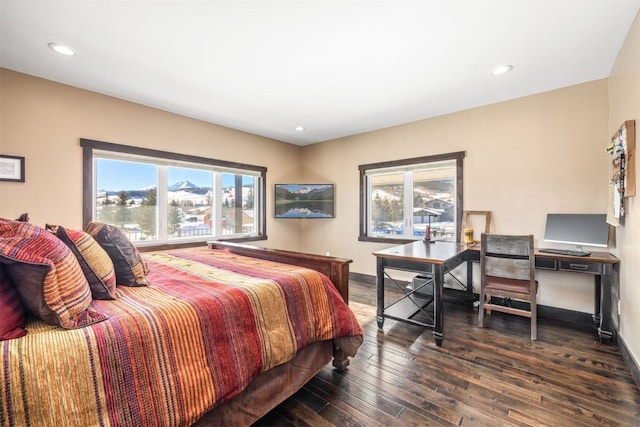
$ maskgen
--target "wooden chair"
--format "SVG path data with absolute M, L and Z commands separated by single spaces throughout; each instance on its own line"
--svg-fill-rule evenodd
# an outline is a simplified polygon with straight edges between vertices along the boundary
M 478 321 L 479 327 L 485 327 L 485 310 L 490 317 L 492 311 L 497 311 L 531 318 L 531 340 L 537 340 L 537 306 L 536 301 L 538 284 L 535 278 L 535 265 L 533 235 L 525 235 L 519 236 L 490 234 L 482 233 L 481 238 L 480 267 L 481 285 Z M 492 303 L 492 297 L 506 298 L 527 301 L 530 309 L 515 308 L 508 305 L 500 305 Z

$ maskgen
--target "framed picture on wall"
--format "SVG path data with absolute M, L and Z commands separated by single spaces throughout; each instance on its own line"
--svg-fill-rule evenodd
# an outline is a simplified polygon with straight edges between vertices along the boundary
M 611 144 L 607 146 L 606 151 L 611 157 L 609 170 L 610 172 L 610 184 L 608 214 L 607 221 L 612 225 L 617 226 L 622 225 L 622 220 L 625 215 L 625 198 L 635 196 L 636 192 L 636 184 L 635 151 L 636 147 L 635 120 L 628 120 L 623 123 L 611 139 Z
M 25 158 L 17 156 L 0 155 L 0 181 L 25 182 Z

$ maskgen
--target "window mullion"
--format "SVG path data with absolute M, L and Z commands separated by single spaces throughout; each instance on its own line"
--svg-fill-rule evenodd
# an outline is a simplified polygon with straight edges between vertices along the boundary
M 158 211 L 158 236 L 160 241 L 168 241 L 168 167 L 165 165 L 158 165 L 158 189 L 157 193 Z
M 403 235 L 406 237 L 413 237 L 413 171 L 407 171 L 404 173 L 403 194 L 403 200 L 404 222 L 405 226 Z
M 365 211 L 367 224 L 366 229 L 366 233 L 368 234 L 372 231 L 373 217 L 373 210 L 372 206 L 373 202 L 372 187 L 372 181 L 370 175 L 365 175 L 364 179 L 366 187 L 365 199 L 366 203 Z
M 97 186 L 97 158 L 92 156 L 91 161 L 92 166 L 91 169 L 91 188 L 96 190 Z M 92 198 L 91 219 L 95 222 L 97 219 L 97 198 L 98 196 L 97 191 L 92 191 Z M 85 226 L 88 224 L 82 224 Z
M 212 213 L 213 233 L 216 237 L 220 237 L 224 234 L 222 216 L 222 175 L 220 172 L 216 172 L 211 175 L 213 175 L 212 192 L 211 205 Z

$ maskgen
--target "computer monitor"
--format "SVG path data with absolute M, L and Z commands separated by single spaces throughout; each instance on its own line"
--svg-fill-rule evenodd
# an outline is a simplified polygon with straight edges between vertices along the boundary
M 609 225 L 606 220 L 606 214 L 548 214 L 547 216 L 544 240 L 548 242 L 560 243 L 577 245 L 581 251 L 581 245 L 599 247 L 608 247 L 609 229 Z

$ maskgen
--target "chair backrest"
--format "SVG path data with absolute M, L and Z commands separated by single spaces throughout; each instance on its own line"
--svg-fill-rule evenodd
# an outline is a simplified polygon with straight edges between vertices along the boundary
M 481 236 L 481 253 L 480 258 L 481 276 L 493 276 L 524 280 L 535 280 L 535 263 L 533 241 L 533 235 L 505 235 L 489 234 L 483 233 Z

